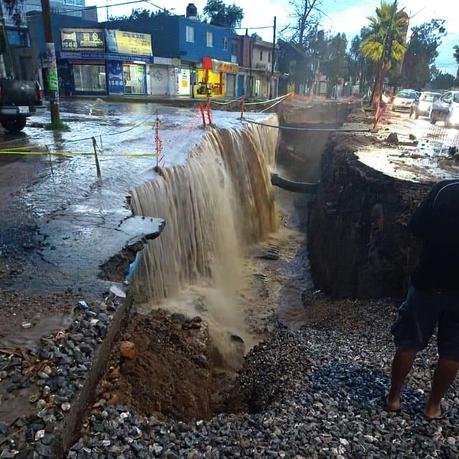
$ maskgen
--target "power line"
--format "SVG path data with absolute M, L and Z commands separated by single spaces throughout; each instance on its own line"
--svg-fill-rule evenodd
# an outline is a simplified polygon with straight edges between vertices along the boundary
M 114 4 L 110 4 L 109 7 L 121 6 L 124 5 L 140 3 L 148 3 L 152 5 L 165 11 L 168 9 L 161 7 L 160 7 L 146 0 L 133 0 Z M 93 6 L 89 6 L 80 8 L 64 10 L 60 10 L 60 13 L 73 12 L 84 11 L 89 9 L 93 9 L 106 8 L 106 6 L 104 5 L 91 5 Z

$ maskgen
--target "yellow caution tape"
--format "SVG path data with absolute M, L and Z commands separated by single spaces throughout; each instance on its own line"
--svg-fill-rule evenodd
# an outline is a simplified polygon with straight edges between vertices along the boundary
M 54 151 L 46 152 L 48 151 L 32 151 L 10 150 L 0 150 L 0 155 L 42 155 L 63 156 L 67 157 L 82 156 L 94 156 L 94 152 L 76 152 Z M 157 153 L 130 153 L 110 154 L 106 154 L 98 152 L 98 156 L 102 159 L 104 158 L 123 157 L 150 157 L 154 158 L 157 157 Z

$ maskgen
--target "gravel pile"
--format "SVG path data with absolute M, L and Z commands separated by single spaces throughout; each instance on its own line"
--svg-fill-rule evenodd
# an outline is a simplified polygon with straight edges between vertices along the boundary
M 388 376 L 393 349 L 389 331 L 395 308 L 390 302 L 329 302 L 325 300 L 308 307 L 312 309 L 307 325 L 295 332 L 278 327 L 267 341 L 250 352 L 241 379 L 241 389 L 248 399 L 251 413 L 219 415 L 209 421 L 200 421 L 187 424 L 139 416 L 121 406 L 98 407 L 90 413 L 81 437 L 69 453 L 68 458 L 103 458 L 160 457 L 164 458 L 275 457 L 443 457 L 451 458 L 459 456 L 458 411 L 459 394 L 457 384 L 447 398 L 448 416 L 441 421 L 427 422 L 422 413 L 435 360 L 434 346 L 419 356 L 416 369 L 404 394 L 402 414 L 389 413 L 384 408 L 383 398 L 388 386 Z
M 22 351 L 15 349 L 0 349 L 0 458 L 8 458 L 55 457 L 55 450 L 59 443 L 58 434 L 66 415 L 71 414 L 72 402 L 85 381 L 96 349 L 106 335 L 109 324 L 119 304 L 119 299 L 108 299 L 104 302 L 87 304 L 83 302 L 74 309 L 71 325 L 67 329 L 58 330 L 52 335 L 41 339 L 39 344 L 34 350 Z

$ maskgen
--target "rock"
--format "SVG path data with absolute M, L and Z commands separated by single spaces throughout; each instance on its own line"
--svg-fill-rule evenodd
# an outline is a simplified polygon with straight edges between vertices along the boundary
M 70 410 L 71 408 L 71 404 L 67 402 L 65 402 L 61 404 L 61 408 L 63 412 L 66 412 Z
M 35 441 L 38 441 L 42 439 L 42 437 L 43 439 L 45 435 L 45 431 L 43 428 L 42 430 L 38 430 L 35 434 L 35 438 L 34 436 Z
M 392 133 L 391 132 L 387 138 L 386 137 L 386 142 L 392 144 L 396 145 L 400 142 L 399 141 L 397 133 L 393 132 Z
M 137 351 L 134 343 L 130 341 L 122 341 L 120 344 L 120 355 L 124 358 L 131 360 L 135 359 L 137 355 Z

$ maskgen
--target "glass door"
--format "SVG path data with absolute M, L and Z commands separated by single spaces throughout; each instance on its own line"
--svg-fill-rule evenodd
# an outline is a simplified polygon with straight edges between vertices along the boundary
M 145 94 L 145 65 L 135 64 L 124 64 L 123 67 L 125 94 Z

